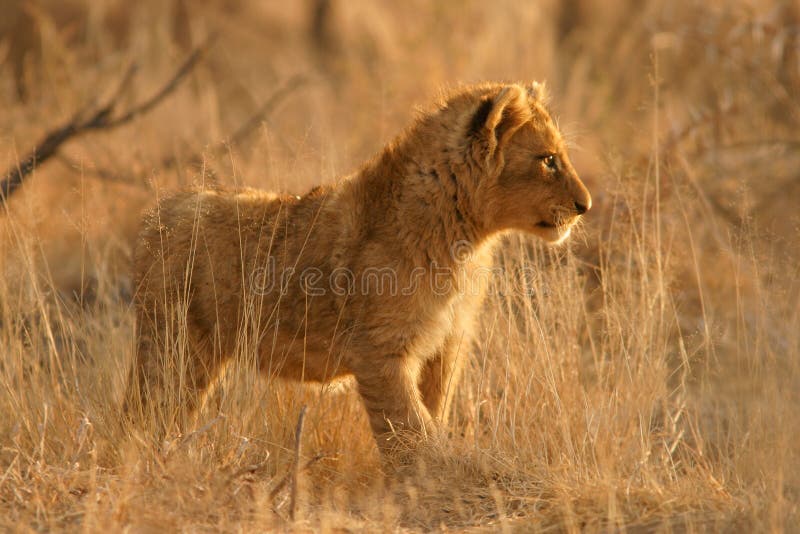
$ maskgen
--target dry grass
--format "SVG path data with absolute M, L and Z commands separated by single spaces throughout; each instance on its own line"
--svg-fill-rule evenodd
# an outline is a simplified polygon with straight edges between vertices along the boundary
M 334 2 L 333 18 L 312 34 L 307 3 L 264 6 L 257 2 L 137 2 L 45 1 L 0 32 L 0 163 L 6 168 L 39 137 L 115 81 L 131 57 L 142 66 L 131 101 L 157 87 L 192 44 L 217 29 L 221 40 L 187 85 L 151 115 L 111 134 L 89 135 L 66 146 L 61 159 L 42 166 L 11 202 L 0 228 L 0 526 L 9 530 L 269 530 L 599 530 L 797 530 L 800 523 L 800 285 L 800 222 L 800 13 L 793 2 L 745 1 L 724 3 L 649 1 L 400 3 Z M 531 291 L 499 294 L 487 304 L 476 344 L 463 350 L 471 371 L 457 393 L 449 440 L 425 445 L 414 460 L 382 466 L 355 393 L 256 379 L 246 358 L 240 358 L 204 410 L 195 432 L 158 443 L 120 423 L 119 403 L 133 342 L 127 263 L 139 210 L 167 189 L 212 180 L 297 192 L 350 171 L 408 122 L 413 104 L 425 103 L 442 84 L 483 79 L 548 79 L 563 129 L 572 133 L 576 166 L 594 195 L 595 207 L 569 248 L 547 249 L 527 239 L 510 239 L 500 258 L 510 278 L 520 265 L 535 265 L 538 277 L 522 281 Z M 298 72 L 313 78 L 271 114 L 254 137 L 220 156 L 208 148 L 231 134 L 283 82 Z M 302 406 L 307 405 L 295 522 L 289 520 L 295 425 Z M 21 47 L 25 101 L 18 100 L 15 63 Z M 19 1 L 0 2 L 3 13 L 18 13 Z M 194 153 L 208 156 L 202 166 L 187 164 Z

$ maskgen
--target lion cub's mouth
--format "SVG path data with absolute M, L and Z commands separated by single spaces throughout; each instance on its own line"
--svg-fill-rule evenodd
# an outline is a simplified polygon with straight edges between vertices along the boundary
M 557 219 L 557 222 L 553 222 L 544 220 L 537 222 L 534 226 L 545 229 L 561 229 L 568 228 L 575 224 L 580 218 L 580 216 L 573 216 L 569 217 L 561 219 L 562 218 Z

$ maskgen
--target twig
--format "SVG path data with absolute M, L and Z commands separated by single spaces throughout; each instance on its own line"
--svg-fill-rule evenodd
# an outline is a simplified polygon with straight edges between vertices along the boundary
M 268 460 L 258 463 L 254 464 L 250 464 L 246 466 L 241 468 L 233 473 L 229 477 L 229 481 L 232 481 L 246 474 L 253 474 L 264 468 L 267 464 Z
M 250 118 L 237 129 L 231 137 L 229 144 L 234 145 L 238 144 L 251 134 L 270 113 L 288 96 L 296 90 L 307 84 L 309 80 L 305 75 L 294 75 L 280 88 L 275 91 L 259 108 Z M 216 150 L 225 148 L 225 144 L 217 146 Z
M 199 436 L 207 432 L 219 422 L 227 417 L 221 413 L 219 415 L 200 428 L 186 435 L 177 437 L 177 438 L 171 441 L 165 440 L 161 450 L 161 456 L 165 459 L 173 452 L 185 446 L 195 439 Z
M 4 173 L 0 185 L 0 199 L 5 207 L 8 198 L 22 185 L 25 178 L 39 165 L 54 155 L 63 143 L 85 132 L 95 130 L 106 130 L 118 127 L 149 111 L 170 95 L 202 57 L 215 38 L 213 35 L 199 46 L 179 68 L 169 81 L 149 99 L 116 117 L 111 117 L 119 99 L 131 82 L 136 71 L 135 66 L 129 67 L 106 104 L 92 113 L 83 110 L 75 114 L 68 123 L 46 134 L 44 138 L 21 162 Z
M 295 435 L 295 459 L 292 471 L 290 498 L 290 520 L 294 523 L 296 515 L 298 484 L 298 477 L 300 469 L 301 448 L 301 441 L 304 421 L 307 409 L 305 404 L 301 409 L 298 419 Z
M 290 479 L 290 475 L 292 475 L 292 471 L 289 471 L 272 490 L 269 497 L 271 501 L 275 499 L 279 493 L 283 490 Z M 317 454 L 306 462 L 303 466 L 300 472 L 304 472 L 317 462 L 322 459 L 326 457 L 324 454 Z
M 54 158 L 65 166 L 69 170 L 77 174 L 88 177 L 93 177 L 107 182 L 125 185 L 138 188 L 146 187 L 146 182 L 142 180 L 136 180 L 132 174 L 117 173 L 103 168 L 90 168 L 84 167 L 81 163 L 70 158 L 62 154 L 57 154 Z
M 295 91 L 308 83 L 309 79 L 305 75 L 298 74 L 293 76 L 279 88 L 257 109 L 255 113 L 237 128 L 229 140 L 220 141 L 209 150 L 213 156 L 220 156 L 224 154 L 232 147 L 240 144 L 273 112 L 276 107 Z M 188 166 L 197 166 L 202 165 L 205 157 L 201 154 L 196 153 L 186 158 Z M 170 156 L 162 160 L 160 168 L 165 169 L 174 168 L 178 162 L 176 156 Z
M 141 115 L 146 113 L 155 107 L 167 96 L 175 90 L 182 80 L 193 68 L 216 39 L 216 35 L 212 35 L 206 41 L 196 48 L 179 68 L 170 80 L 156 93 L 149 99 L 131 109 L 121 116 L 110 121 L 100 127 L 107 128 L 113 128 L 124 124 Z
M 219 422 L 225 419 L 227 417 L 223 414 L 219 414 L 219 415 L 210 421 L 199 429 L 193 431 L 181 439 L 178 444 L 178 447 L 181 447 L 187 444 L 201 435 L 206 433 L 214 426 Z

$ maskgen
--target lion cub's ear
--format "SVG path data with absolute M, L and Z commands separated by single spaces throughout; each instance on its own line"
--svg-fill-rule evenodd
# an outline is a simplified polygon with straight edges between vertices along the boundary
M 474 113 L 470 126 L 470 133 L 477 141 L 477 147 L 488 167 L 493 167 L 501 162 L 501 153 L 500 149 L 516 130 L 526 123 L 531 117 L 531 111 L 528 101 L 527 91 L 515 83 L 504 88 L 494 97 L 481 101 Z
M 549 92 L 544 82 L 538 82 L 534 81 L 526 84 L 526 89 L 530 98 L 534 101 L 546 106 L 548 104 L 550 97 Z

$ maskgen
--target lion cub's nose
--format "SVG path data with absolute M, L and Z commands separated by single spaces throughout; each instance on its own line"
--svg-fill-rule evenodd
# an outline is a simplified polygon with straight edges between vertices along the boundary
M 591 205 L 588 206 L 576 201 L 574 204 L 576 210 L 579 215 L 581 215 L 585 213 L 590 209 Z

